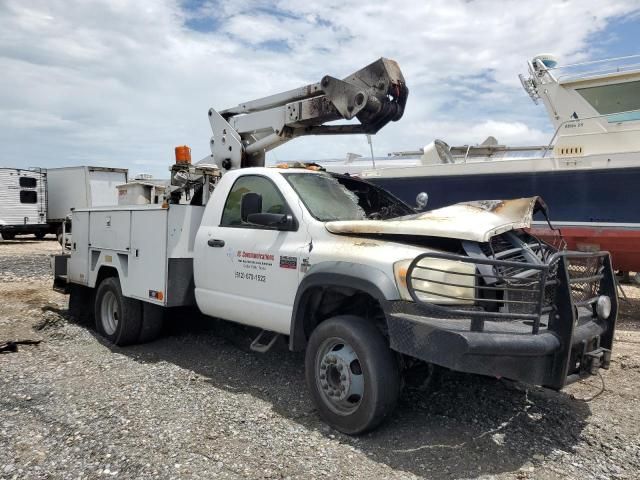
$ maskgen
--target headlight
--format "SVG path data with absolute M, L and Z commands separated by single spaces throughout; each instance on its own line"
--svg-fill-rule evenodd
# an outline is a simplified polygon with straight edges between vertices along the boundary
M 475 264 L 427 257 L 420 260 L 413 272 L 412 279 L 412 284 L 418 299 L 425 302 L 444 305 L 474 304 L 475 294 L 475 278 L 476 268 Z M 394 265 L 394 274 L 400 295 L 403 300 L 412 300 L 407 287 L 407 271 L 413 259 L 397 261 Z
M 610 297 L 604 295 L 600 295 L 597 300 L 596 305 L 596 311 L 598 318 L 604 320 L 608 319 L 611 313 L 611 307 L 612 309 L 611 301 Z

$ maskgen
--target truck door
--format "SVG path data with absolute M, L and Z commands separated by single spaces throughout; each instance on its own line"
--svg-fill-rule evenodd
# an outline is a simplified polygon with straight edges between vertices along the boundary
M 210 226 L 202 226 L 198 233 L 196 262 L 203 262 L 196 266 L 196 296 L 199 307 L 205 314 L 282 333 L 289 334 L 291 314 L 298 283 L 300 255 L 305 243 L 306 233 L 299 228 L 295 231 L 281 231 L 273 227 L 257 226 L 241 221 L 241 200 L 244 194 L 254 192 L 262 196 L 262 213 L 284 213 L 293 215 L 282 194 L 271 179 L 260 175 L 243 175 L 236 180 L 226 200 L 219 224 Z

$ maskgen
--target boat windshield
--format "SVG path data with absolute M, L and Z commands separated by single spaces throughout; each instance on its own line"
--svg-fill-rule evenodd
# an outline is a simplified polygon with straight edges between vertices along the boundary
M 634 120 L 640 120 L 640 81 L 633 81 L 628 82 L 575 89 L 600 115 L 606 115 L 609 122 L 618 122 Z
M 283 175 L 298 195 L 313 217 L 321 221 L 352 220 L 361 220 L 366 218 L 365 212 L 359 205 L 357 196 L 339 183 L 337 179 L 327 174 L 293 173 L 287 173 Z

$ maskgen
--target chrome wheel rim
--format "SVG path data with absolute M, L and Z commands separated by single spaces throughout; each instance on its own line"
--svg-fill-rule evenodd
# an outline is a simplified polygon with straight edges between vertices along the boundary
M 347 342 L 340 338 L 329 338 L 322 343 L 316 356 L 316 382 L 318 391 L 323 402 L 332 412 L 344 416 L 349 415 L 357 410 L 364 396 L 364 380 L 363 370 L 359 359 L 355 351 Z
M 100 316 L 101 314 L 101 322 L 104 330 L 107 335 L 113 335 L 116 331 L 120 318 L 118 301 L 116 296 L 112 291 L 107 291 L 102 298 Z

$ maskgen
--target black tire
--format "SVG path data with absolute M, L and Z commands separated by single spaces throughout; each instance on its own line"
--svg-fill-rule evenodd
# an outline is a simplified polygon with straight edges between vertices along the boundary
M 46 232 L 45 232 L 39 231 L 41 232 L 36 232 L 34 235 L 37 240 L 42 240 L 46 236 Z
M 5 232 L 1 234 L 3 240 L 14 240 L 15 238 L 15 234 L 13 233 Z
M 165 308 L 154 304 L 143 302 L 142 311 L 142 324 L 138 339 L 138 343 L 145 343 L 150 342 L 158 338 L 162 331 L 164 320 Z
M 75 322 L 84 325 L 91 325 L 94 320 L 94 290 L 77 285 L 70 285 L 69 289 L 69 303 L 68 312 Z
M 126 346 L 137 342 L 139 337 L 142 324 L 142 302 L 123 296 L 118 277 L 108 277 L 101 282 L 97 289 L 94 307 L 96 330 L 104 337 L 112 343 L 119 346 Z
M 372 322 L 357 316 L 344 315 L 331 318 L 323 322 L 313 331 L 308 343 L 305 359 L 306 381 L 312 398 L 322 419 L 328 424 L 341 432 L 352 435 L 362 434 L 378 426 L 394 410 L 400 391 L 400 375 L 396 357 L 389 347 L 385 338 Z M 334 390 L 326 383 L 337 373 L 340 378 L 334 380 L 340 385 Z M 350 393 L 356 384 L 361 385 L 362 395 Z M 349 366 L 349 371 L 345 372 L 345 357 Z M 347 361 L 355 355 L 357 363 Z M 346 348 L 350 354 L 344 354 Z M 338 395 L 346 397 L 338 399 Z M 361 375 L 362 379 L 355 381 Z M 345 373 L 348 378 L 345 382 Z

